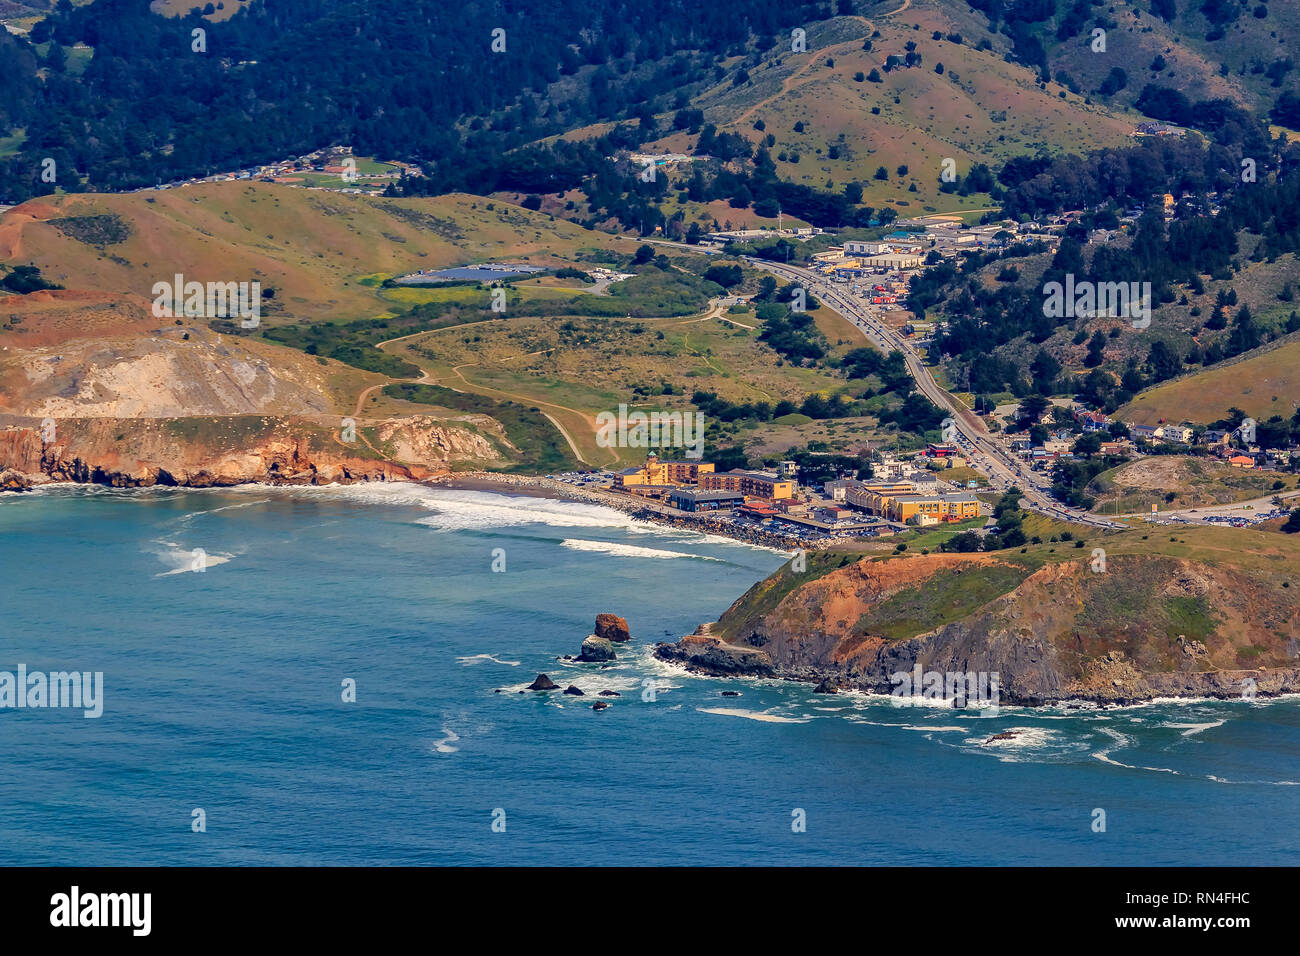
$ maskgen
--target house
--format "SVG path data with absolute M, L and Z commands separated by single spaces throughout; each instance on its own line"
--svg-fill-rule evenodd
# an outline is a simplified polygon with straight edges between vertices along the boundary
M 1228 463 L 1233 467 L 1246 469 L 1255 467 L 1255 460 L 1252 456 L 1238 454 L 1240 455 L 1235 455 L 1228 459 Z
M 1078 414 L 1077 419 L 1085 432 L 1100 431 L 1106 430 L 1110 424 L 1110 420 L 1107 416 L 1099 412 L 1085 411 Z
M 1172 425 L 1164 425 L 1162 431 L 1162 436 L 1164 440 L 1168 442 L 1185 443 L 1190 443 L 1195 435 L 1194 429 L 1186 426 Z
M 1227 447 L 1231 433 L 1227 431 L 1218 429 L 1208 429 L 1201 435 L 1201 444 L 1209 446 Z
M 1131 425 L 1130 428 L 1131 437 L 1135 440 L 1144 440 L 1150 442 L 1157 442 L 1161 440 L 1163 435 L 1163 428 L 1160 426 L 1138 425 Z

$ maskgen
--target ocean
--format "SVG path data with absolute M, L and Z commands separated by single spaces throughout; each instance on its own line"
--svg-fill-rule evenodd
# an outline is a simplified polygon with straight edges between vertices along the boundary
M 0 672 L 103 672 L 102 716 L 88 720 L 78 708 L 0 709 L 0 863 L 39 865 L 485 865 L 574 864 L 1231 865 L 1300 864 L 1300 700 L 1164 702 L 1092 712 L 1002 707 L 997 713 L 894 707 L 889 697 L 815 695 L 807 684 L 694 677 L 653 659 L 651 648 L 717 616 L 787 557 L 779 552 L 641 523 L 597 505 L 403 485 L 342 488 L 112 489 L 57 486 L 0 498 Z M 633 637 L 610 667 L 568 662 L 602 611 L 627 617 Z M 586 696 L 519 692 L 541 671 Z

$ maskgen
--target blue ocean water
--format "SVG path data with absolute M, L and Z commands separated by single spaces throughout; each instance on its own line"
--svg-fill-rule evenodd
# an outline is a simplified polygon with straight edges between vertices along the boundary
M 714 618 L 784 558 L 780 553 L 642 524 L 596 506 L 405 486 L 345 488 L 120 491 L 63 487 L 0 499 L 0 669 L 103 671 L 104 716 L 87 720 L 79 710 L 0 710 L 0 864 L 235 864 L 1300 864 L 1300 701 L 1163 703 L 1091 713 L 1003 708 L 995 715 L 892 707 L 888 699 L 815 695 L 803 684 L 694 678 L 653 660 L 651 645 Z M 635 638 L 609 669 L 556 660 L 577 650 L 601 610 L 625 615 Z M 518 693 L 540 670 L 586 691 L 586 697 Z M 606 712 L 590 709 L 599 689 L 619 691 Z M 343 680 L 356 680 L 356 703 L 342 701 Z M 193 809 L 205 811 L 207 832 L 192 832 Z M 207 556 L 204 572 L 189 571 L 196 548 Z M 504 549 L 505 572 L 493 572 L 494 549 Z M 1094 832 L 1095 809 L 1105 810 L 1106 832 Z

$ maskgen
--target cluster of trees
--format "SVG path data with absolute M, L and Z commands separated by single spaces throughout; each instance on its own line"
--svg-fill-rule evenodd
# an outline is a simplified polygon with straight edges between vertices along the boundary
M 760 282 L 759 290 L 753 298 L 756 303 L 756 316 L 764 324 L 758 337 L 785 359 L 798 364 L 811 364 L 819 362 L 826 355 L 825 340 L 816 326 L 811 311 L 819 307 L 819 303 L 813 296 L 794 284 L 788 284 L 778 289 L 775 278 L 766 275 Z M 796 311 L 791 306 L 801 294 L 804 300 L 802 310 Z
M 753 42 L 775 44 L 777 37 L 832 14 L 814 0 L 728 0 L 689 9 L 598 0 L 538 0 L 522 8 L 481 0 L 458 4 L 413 0 L 394 7 L 363 0 L 283 0 L 249 5 L 225 22 L 205 21 L 196 10 L 181 18 L 160 17 L 138 0 L 101 0 L 82 6 L 60 1 L 27 39 L 0 35 L 0 119 L 6 131 L 26 126 L 28 139 L 3 171 L 19 181 L 12 189 L 47 193 L 54 185 L 39 180 L 41 158 L 56 158 L 61 188 L 75 187 L 74 170 L 102 190 L 134 187 L 301 154 L 331 143 L 351 143 L 359 152 L 422 161 L 444 189 L 476 186 L 475 174 L 515 147 L 577 125 L 687 107 L 691 86 L 713 81 L 721 57 Z M 79 42 L 96 51 L 80 75 L 68 68 L 66 50 Z M 504 52 L 493 52 L 494 30 L 503 30 Z M 204 30 L 200 49 L 191 31 Z M 567 76 L 581 81 L 554 85 Z
M 842 395 L 836 394 L 827 399 L 815 393 L 808 396 L 799 404 L 787 400 L 771 403 L 764 401 L 749 403 L 734 403 L 720 397 L 714 392 L 696 390 L 692 396 L 691 402 L 708 417 L 723 422 L 748 421 L 769 421 L 791 414 L 799 413 L 814 419 L 827 419 L 844 417 L 852 413 L 851 405 Z
M 1245 231 L 1261 237 L 1251 259 L 1261 261 L 1300 251 L 1300 155 L 1287 153 L 1273 178 L 1243 184 L 1238 175 L 1224 191 L 1218 216 L 1210 216 L 1205 195 L 1194 195 L 1179 205 L 1168 227 L 1158 203 L 1152 203 L 1138 219 L 1129 244 L 1105 244 L 1084 256 L 1087 227 L 1112 220 L 1116 211 L 1109 197 L 1097 193 L 1101 207 L 1062 240 L 1047 270 L 1031 284 L 1003 271 L 1008 280 L 991 287 L 975 275 L 989 259 L 975 254 L 958 265 L 944 262 L 911 280 L 910 302 L 915 312 L 940 311 L 948 316 L 947 325 L 930 346 L 934 360 L 952 360 L 969 373 L 972 392 L 1054 393 L 1071 386 L 1061 377 L 1061 364 L 1044 349 L 1000 348 L 1014 342 L 1040 346 L 1062 328 L 1072 329 L 1074 345 L 1087 343 L 1086 376 L 1072 386 L 1079 400 L 1110 410 L 1141 389 L 1183 373 L 1189 366 L 1214 364 L 1254 348 L 1282 332 L 1300 329 L 1300 317 L 1285 322 L 1280 328 L 1264 327 L 1245 305 L 1233 311 L 1236 296 L 1224 292 L 1194 343 L 1181 344 L 1176 335 L 1155 332 L 1145 360 L 1132 359 L 1119 371 L 1102 368 L 1107 335 L 1088 327 L 1086 317 L 1044 315 L 1044 285 L 1073 275 L 1076 283 L 1151 282 L 1152 308 L 1205 292 L 1203 278 L 1229 280 L 1238 266 L 1238 236 Z M 1176 156 L 1186 154 L 1176 143 L 1148 144 L 1121 153 L 1103 152 L 1118 164 L 1108 167 L 1096 156 L 1098 175 L 1120 183 L 1141 157 L 1158 160 L 1167 145 Z M 1166 190 L 1178 192 L 1187 171 L 1168 170 L 1173 179 L 1146 178 L 1141 203 Z M 1217 148 L 1191 147 L 1190 155 L 1207 159 Z M 1031 173 L 1036 164 L 1024 163 L 1016 176 Z M 1039 172 L 1029 183 L 1051 177 L 1050 172 Z
M 38 267 L 32 266 L 17 266 L 0 280 L 0 287 L 10 292 L 24 294 L 40 290 L 59 289 L 64 287 L 44 279 Z
M 1018 488 L 1013 486 L 1004 493 L 994 507 L 994 516 L 997 522 L 997 530 L 981 536 L 972 531 L 967 531 L 949 538 L 940 543 L 940 551 L 968 553 L 982 550 L 990 551 L 1023 546 L 1028 540 L 1022 526 L 1023 514 L 1019 507 L 1019 500 L 1024 493 Z
M 1248 127 L 1231 126 L 1241 136 L 1233 142 L 1205 144 L 1193 136 L 1148 138 L 1134 146 L 1097 150 L 1085 156 L 1069 155 L 1051 159 L 1012 159 L 998 172 L 998 182 L 1006 188 L 1001 217 L 1034 218 L 1068 209 L 1099 208 L 1113 202 L 1129 205 L 1144 202 L 1163 193 L 1196 194 L 1227 191 L 1242 185 L 1242 158 L 1251 158 L 1257 162 L 1258 178 L 1262 180 L 1271 163 L 1277 163 L 1278 145 L 1270 142 L 1266 128 L 1253 119 Z
M 875 348 L 861 347 L 852 350 L 845 354 L 841 361 L 841 369 L 849 380 L 866 378 L 875 374 L 882 382 L 882 391 L 891 391 L 905 393 L 912 387 L 912 378 L 906 366 L 905 358 L 902 352 L 896 349 L 884 356 Z

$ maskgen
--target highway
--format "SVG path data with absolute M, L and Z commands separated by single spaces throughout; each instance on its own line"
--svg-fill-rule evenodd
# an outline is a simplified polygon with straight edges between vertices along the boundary
M 1098 528 L 1123 528 L 1127 526 L 1096 515 L 1067 507 L 1049 496 L 1050 479 L 1033 471 L 990 435 L 982 420 L 937 383 L 917 352 L 906 338 L 889 327 L 862 302 L 816 273 L 803 268 L 746 257 L 745 261 L 756 268 L 772 272 L 779 277 L 799 284 L 860 329 L 872 343 L 886 353 L 896 349 L 903 354 L 907 368 L 921 393 L 949 416 L 955 426 L 953 439 L 963 450 L 972 466 L 986 476 L 994 490 L 1005 490 L 1016 484 L 1023 492 L 1021 505 L 1056 518 Z

